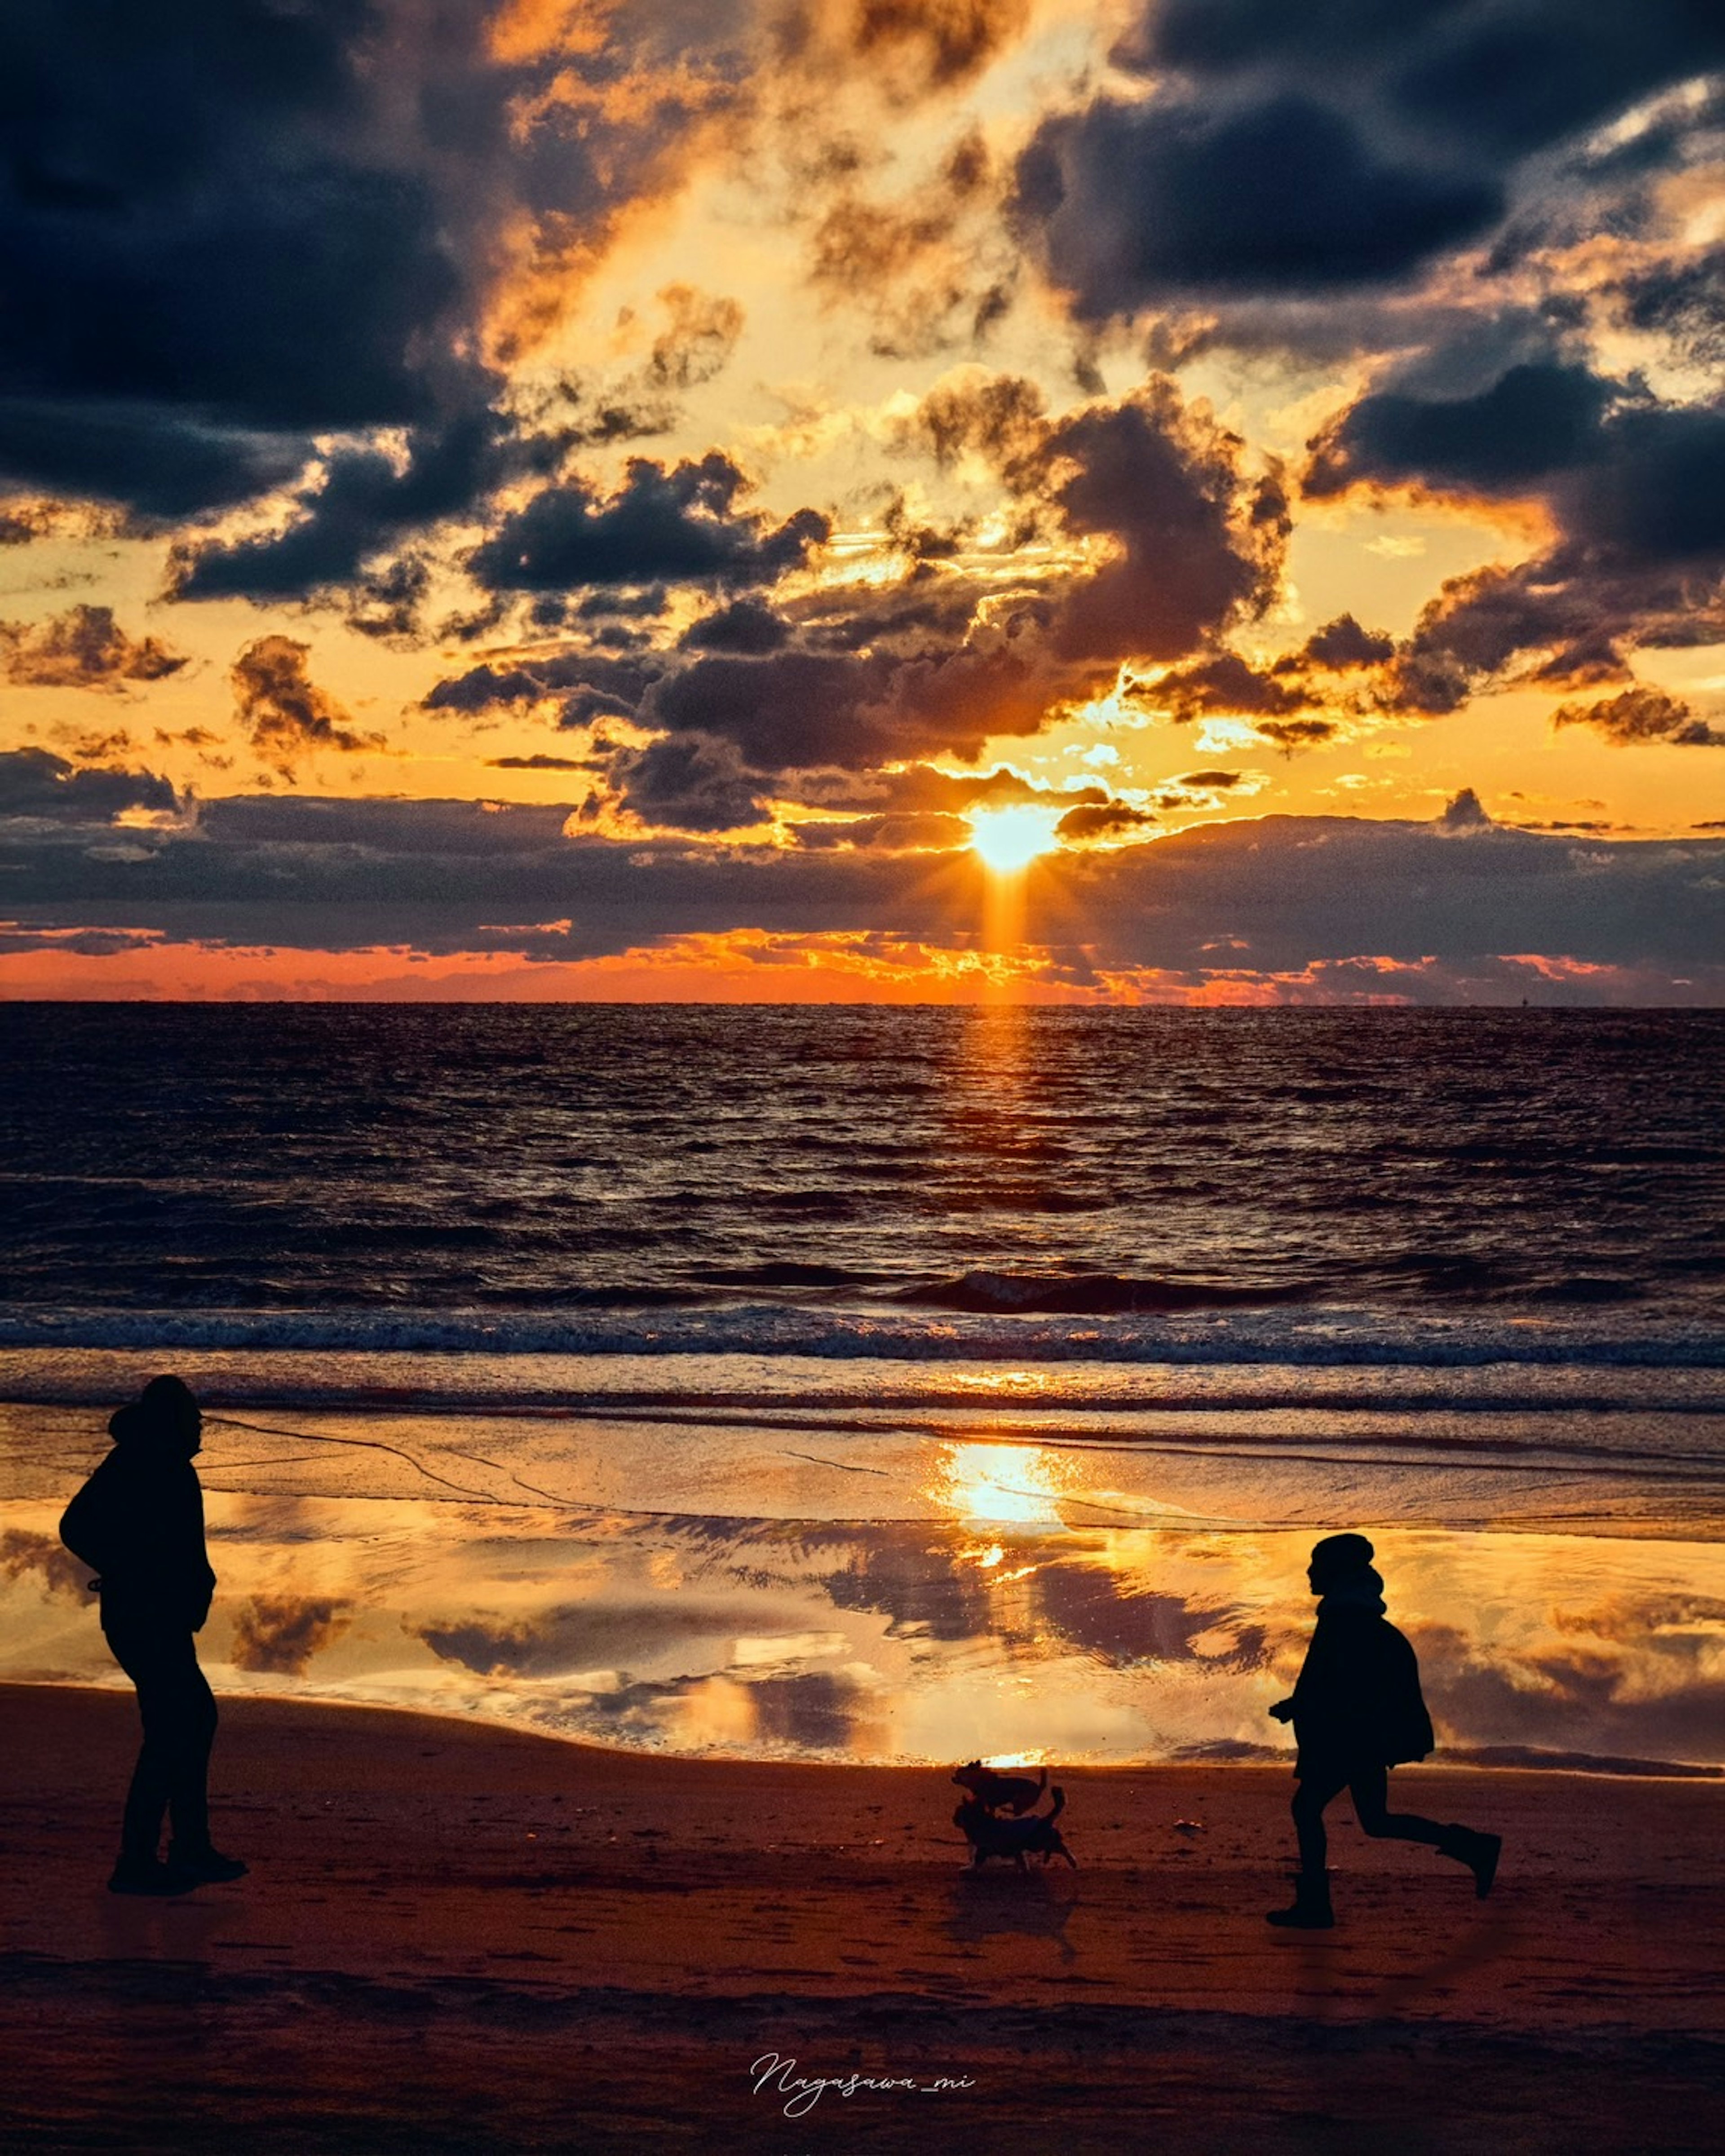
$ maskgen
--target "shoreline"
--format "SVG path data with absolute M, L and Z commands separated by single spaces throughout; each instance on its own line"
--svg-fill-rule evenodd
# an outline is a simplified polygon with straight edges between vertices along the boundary
M 1245 1764 L 1061 1769 L 1076 1871 L 966 1871 L 944 1774 L 921 1768 L 671 1758 L 412 1712 L 225 1697 L 212 1779 L 217 1839 L 253 1862 L 249 1878 L 165 1904 L 130 1903 L 103 1890 L 136 1722 L 122 1690 L 0 1685 L 13 1762 L 0 1805 L 11 1861 L 0 1876 L 0 2112 L 8 2148 L 495 2150 L 664 2146 L 799 2153 L 827 2143 L 909 2151 L 1034 2130 L 1080 2148 L 1117 2148 L 1122 2103 L 1162 2146 L 1181 2150 L 1307 2150 L 1319 2118 L 1329 2147 L 1363 2148 L 1389 2127 L 1412 2149 L 1704 2148 L 1725 2083 L 1725 2014 L 1715 1951 L 1725 1907 L 1725 1792 L 1712 1781 L 1440 1766 L 1398 1769 L 1397 1801 L 1503 1832 L 1505 1866 L 1489 1902 L 1426 1850 L 1366 1841 L 1334 1807 L 1335 1933 L 1286 1937 L 1263 1924 L 1291 1862 L 1286 1768 Z M 919 2088 L 825 2088 L 801 2121 L 750 2084 L 751 2064 L 775 2053 L 809 2076 L 916 2081 Z

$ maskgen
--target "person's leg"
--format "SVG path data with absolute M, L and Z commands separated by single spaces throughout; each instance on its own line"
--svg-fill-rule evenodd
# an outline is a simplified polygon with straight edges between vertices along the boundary
M 172 1852 L 180 1858 L 207 1851 L 210 1848 L 208 1799 L 208 1768 L 218 1717 L 213 1696 L 197 1661 L 194 1640 L 188 1633 L 177 1645 L 174 1658 L 172 1728 L 169 1763 L 168 1808 L 172 1828 Z
M 1350 1776 L 1348 1784 L 1359 1826 L 1371 1838 L 1395 1838 L 1435 1846 L 1441 1846 L 1447 1830 L 1438 1824 L 1419 1815 L 1392 1813 L 1388 1809 L 1388 1770 L 1381 1765 L 1358 1766 Z
M 1291 1806 L 1299 1851 L 1301 1873 L 1321 1877 L 1325 1873 L 1327 1862 L 1327 1835 L 1322 1815 L 1327 1805 L 1346 1784 L 1346 1777 L 1339 1774 L 1309 1774 L 1299 1780 Z
M 1350 1790 L 1362 1830 L 1374 1838 L 1396 1838 L 1429 1845 L 1468 1868 L 1475 1876 L 1477 1898 L 1484 1899 L 1491 1890 L 1501 1851 L 1500 1836 L 1479 1833 L 1457 1824 L 1440 1825 L 1420 1815 L 1393 1813 L 1388 1810 L 1388 1769 L 1378 1766 L 1359 1768 L 1349 1777 Z
M 1291 1807 L 1301 1861 L 1291 1907 L 1267 1913 L 1267 1922 L 1286 1928 L 1308 1929 L 1330 1928 L 1333 1924 L 1326 1866 L 1327 1840 L 1322 1816 L 1326 1806 L 1345 1784 L 1346 1775 L 1310 1770 L 1299 1779 Z
M 160 1642 L 145 1629 L 114 1627 L 105 1634 L 116 1661 L 135 1686 L 141 1727 L 141 1743 L 125 1803 L 122 1822 L 121 1858 L 146 1866 L 155 1864 L 172 1782 L 172 1676 L 160 1650 Z

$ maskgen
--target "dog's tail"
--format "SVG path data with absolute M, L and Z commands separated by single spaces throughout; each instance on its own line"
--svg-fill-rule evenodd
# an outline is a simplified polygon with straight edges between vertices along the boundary
M 1064 1808 L 1065 1799 L 1063 1789 L 1056 1784 L 1052 1790 L 1053 1803 L 1051 1810 L 1044 1816 L 1046 1822 L 1050 1824 L 1057 1820 Z

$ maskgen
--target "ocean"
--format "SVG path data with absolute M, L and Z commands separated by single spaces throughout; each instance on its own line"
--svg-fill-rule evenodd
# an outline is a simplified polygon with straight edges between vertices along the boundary
M 1276 1758 L 1286 1738 L 1266 1717 L 1310 1629 L 1303 1556 L 1316 1532 L 1370 1532 L 1451 1757 L 1675 1771 L 1725 1764 L 1725 1014 L 1671 1012 L 13 1004 L 0 1030 L 2 1675 L 64 1682 L 107 1673 L 80 1573 L 53 1540 L 57 1509 L 102 1449 L 105 1414 L 157 1369 L 179 1370 L 207 1404 L 204 1477 L 222 1592 L 203 1651 L 218 1685 L 474 1712 L 600 1741 L 691 1751 L 899 1759 Z

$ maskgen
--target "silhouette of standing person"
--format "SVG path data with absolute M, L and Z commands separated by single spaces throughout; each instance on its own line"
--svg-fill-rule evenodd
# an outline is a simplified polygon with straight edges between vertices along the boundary
M 216 1581 L 206 1554 L 202 1490 L 193 1461 L 201 1447 L 202 1416 L 195 1397 L 178 1377 L 159 1376 L 109 1422 L 114 1449 L 90 1476 L 62 1516 L 60 1537 L 74 1555 L 97 1571 L 102 1630 L 113 1656 L 136 1687 L 143 1739 L 125 1804 L 121 1853 L 108 1886 L 116 1893 L 162 1896 L 184 1893 L 202 1882 L 236 1879 L 249 1867 L 212 1846 L 208 1825 L 206 1774 L 218 1719 L 215 1701 L 198 1663 L 194 1636 L 205 1622 Z M 172 1815 L 172 1838 L 166 1863 L 157 1855 L 164 1817 Z
M 1435 1740 L 1420 1689 L 1416 1656 L 1407 1639 L 1384 1615 L 1383 1581 L 1373 1567 L 1373 1547 L 1362 1534 L 1343 1532 L 1320 1541 L 1312 1550 L 1307 1579 L 1319 1601 L 1316 1629 L 1291 1697 L 1269 1708 L 1275 1719 L 1292 1722 L 1298 1743 L 1292 1812 L 1301 1861 L 1292 1907 L 1268 1913 L 1270 1923 L 1297 1929 L 1329 1928 L 1333 1923 L 1326 1861 L 1325 1809 L 1344 1788 L 1351 1793 L 1359 1825 L 1369 1836 L 1425 1843 L 1471 1870 L 1480 1899 L 1490 1892 L 1501 1849 L 1501 1837 L 1388 1810 L 1388 1768 L 1429 1754 Z

